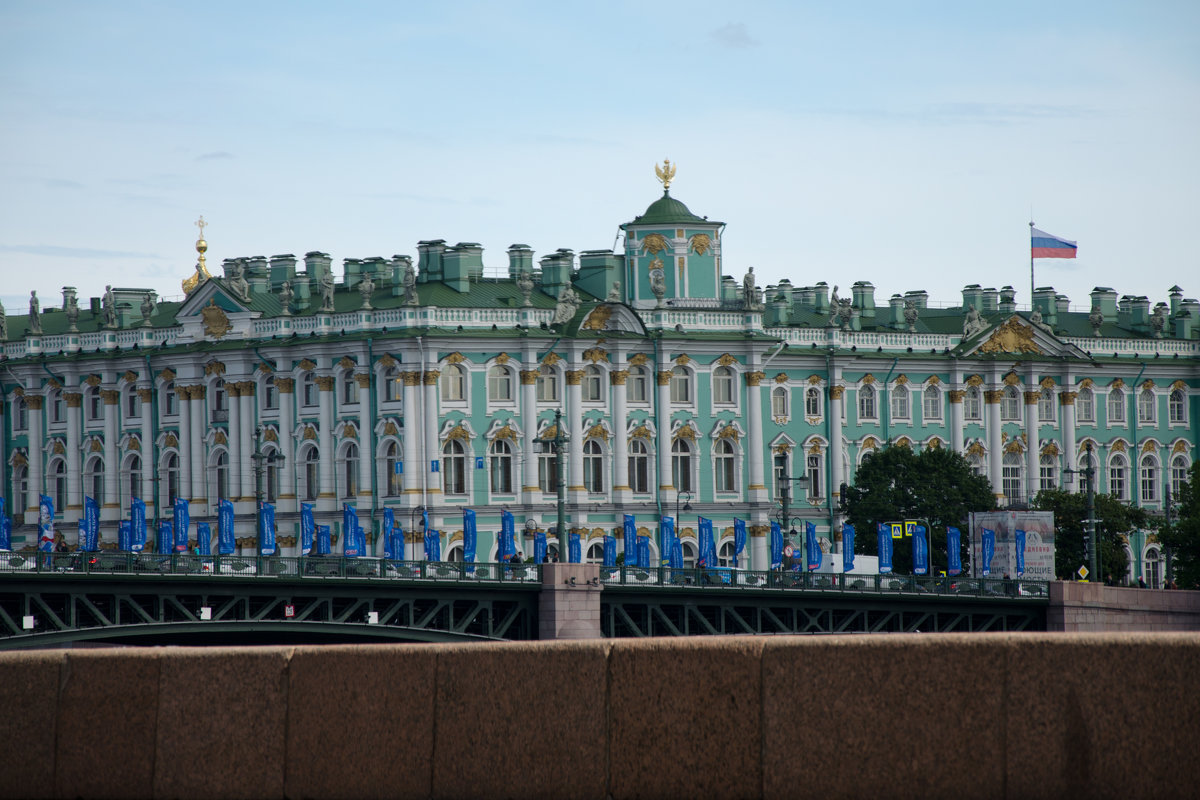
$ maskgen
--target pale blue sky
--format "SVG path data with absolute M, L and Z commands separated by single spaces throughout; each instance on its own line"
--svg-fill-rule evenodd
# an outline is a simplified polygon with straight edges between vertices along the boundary
M 957 303 L 963 284 L 1013 285 L 1027 304 L 1030 207 L 1039 228 L 1080 243 L 1077 261 L 1038 261 L 1038 285 L 1052 285 L 1082 306 L 1095 284 L 1164 301 L 1172 283 L 1200 295 L 1196 233 L 1200 186 L 1200 3 L 1188 2 L 529 3 L 5 2 L 0 5 L 0 292 L 9 313 L 23 313 L 30 288 L 48 305 L 60 302 L 62 285 L 76 285 L 85 299 L 106 285 L 149 287 L 173 297 L 194 265 L 195 218 L 207 219 L 210 269 L 228 257 L 324 250 L 336 259 L 413 254 L 420 239 L 481 242 L 487 267 L 504 268 L 509 243 L 528 243 L 538 252 L 609 248 L 618 230 L 661 194 L 652 166 L 666 156 L 679 165 L 672 192 L 696 213 L 727 222 L 723 264 L 738 277 L 752 264 L 764 284 L 787 276 L 794 284 L 874 282 L 878 297 L 925 288 L 934 302 Z

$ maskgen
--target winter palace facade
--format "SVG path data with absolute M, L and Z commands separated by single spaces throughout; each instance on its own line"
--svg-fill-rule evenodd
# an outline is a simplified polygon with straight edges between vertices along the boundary
M 101 501 L 103 547 L 116 546 L 116 528 L 136 495 L 165 519 L 176 496 L 189 500 L 191 518 L 213 522 L 220 498 L 236 505 L 238 546 L 255 551 L 255 453 L 283 456 L 265 468 L 262 492 L 276 503 L 283 555 L 295 553 L 299 503 L 314 503 L 318 522 L 340 527 L 342 503 L 351 503 L 377 533 L 384 507 L 391 507 L 408 535 L 410 558 L 421 558 L 421 510 L 427 510 L 450 561 L 460 552 L 463 507 L 477 510 L 481 561 L 494 554 L 501 508 L 514 512 L 524 554 L 532 553 L 531 533 L 555 523 L 556 475 L 549 439 L 560 410 L 567 444 L 567 521 L 591 558 L 627 513 L 652 534 L 661 516 L 676 516 L 688 559 L 694 556 L 698 515 L 713 519 L 722 558 L 732 554 L 733 519 L 748 520 L 750 567 L 766 569 L 768 523 L 781 518 L 780 488 L 794 486 L 787 528 L 811 520 L 830 551 L 840 542 L 839 490 L 865 455 L 886 444 L 954 448 L 991 481 L 1000 506 L 1022 505 L 1041 488 L 1060 486 L 1092 446 L 1099 490 L 1160 512 L 1196 456 L 1200 384 L 1200 305 L 1173 286 L 1162 303 L 1097 287 L 1088 312 L 1069 312 L 1067 297 L 1037 288 L 1032 309 L 1017 310 L 1013 288 L 965 287 L 958 308 L 931 308 L 922 290 L 877 299 L 870 283 L 856 282 L 841 296 L 826 284 L 757 286 L 752 270 L 736 280 L 725 273 L 721 223 L 693 213 L 667 191 L 622 228 L 619 250 L 558 251 L 538 257 L 524 244 L 511 245 L 504 274 L 485 273 L 480 245 L 421 240 L 415 257 L 345 259 L 338 276 L 326 253 L 224 259 L 222 275 L 209 277 L 202 224 L 198 261 L 180 302 L 159 301 L 153 290 L 114 288 L 83 306 L 69 286 L 51 308 L 32 298 L 28 315 L 9 312 L 0 320 L 3 495 L 14 522 L 13 548 L 34 546 L 39 493 L 54 498 L 60 529 L 71 544 L 85 494 Z M 1132 568 L 1155 582 L 1159 552 L 1152 536 L 1134 535 L 1129 542 Z

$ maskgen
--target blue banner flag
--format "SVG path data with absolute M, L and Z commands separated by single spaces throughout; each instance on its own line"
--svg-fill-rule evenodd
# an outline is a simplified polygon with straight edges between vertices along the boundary
M 711 568 L 718 565 L 711 518 L 710 520 L 699 516 L 698 521 L 700 543 L 700 567 Z
M 807 570 L 813 571 L 819 568 L 821 563 L 821 552 L 816 533 L 815 524 L 806 521 L 805 525 Z
M 90 553 L 99 550 L 99 534 L 100 506 L 96 499 L 85 496 L 84 511 L 84 538 L 80 543 L 80 549 Z
M 168 520 L 160 520 L 157 541 L 157 550 L 158 554 L 170 554 L 174 548 L 173 528 L 172 521 Z
M 130 538 L 129 550 L 134 553 L 143 551 L 147 540 L 146 517 L 146 509 L 145 502 L 138 498 L 134 498 L 131 503 Z
M 746 521 L 741 519 L 734 519 L 734 537 L 735 551 L 732 566 L 738 569 L 741 554 L 744 552 L 747 539 L 747 534 Z
M 912 539 L 913 575 L 929 575 L 929 553 L 926 527 L 922 525 L 917 525 L 913 527 Z
M 956 576 L 962 573 L 961 556 L 961 533 L 958 528 L 947 526 L 947 550 L 948 576 Z
M 263 502 L 259 512 L 262 537 L 260 544 L 260 551 L 262 555 L 272 555 L 276 553 L 275 506 L 269 503 Z
M 204 556 L 211 555 L 211 529 L 209 523 L 200 521 L 197 525 L 197 550 L 199 555 Z
M 509 556 L 517 554 L 515 531 L 515 521 L 512 513 L 506 509 L 502 509 L 501 516 L 501 527 L 507 538 L 508 551 L 507 552 Z
M 623 545 L 625 557 L 625 564 L 630 567 L 637 562 L 637 537 L 635 519 L 634 515 L 627 514 L 623 516 Z
M 131 551 L 132 541 L 131 522 L 126 520 L 121 520 L 118 524 L 118 551 L 127 552 Z
M 610 567 L 615 567 L 616 563 L 616 557 L 617 541 L 615 537 L 610 535 L 603 536 L 603 566 Z
M 300 510 L 301 556 L 306 556 L 310 554 L 313 548 L 315 531 L 315 522 L 313 514 L 313 504 L 301 503 Z
M 671 542 L 671 547 L 668 562 L 670 569 L 684 569 L 684 564 L 682 542 L 678 537 L 674 537 Z
M 321 525 L 316 527 L 315 550 L 317 555 L 322 555 L 327 556 L 331 554 L 332 545 L 331 542 L 331 529 L 329 525 Z
M 1014 530 L 1016 553 L 1016 573 L 1017 577 L 1022 577 L 1025 569 L 1026 530 Z
M 463 540 L 463 559 L 468 565 L 468 572 L 473 573 L 477 549 L 477 528 L 476 513 L 470 509 L 463 509 L 463 516 L 464 533 Z
M 545 531 L 537 530 L 535 534 L 534 551 L 534 559 L 537 564 L 545 563 L 547 557 L 548 549 L 547 537 Z
M 48 553 L 53 551 L 55 538 L 54 523 L 54 506 L 53 499 L 46 495 L 40 495 L 38 524 L 39 528 L 39 536 L 38 549 Z
M 673 568 L 682 568 L 670 563 L 672 557 L 674 541 L 676 540 L 674 528 L 674 518 L 669 516 L 665 516 L 660 518 L 660 536 L 662 551 L 662 563 L 670 566 Z
M 182 498 L 176 498 L 173 509 L 174 551 L 179 552 L 186 551 L 188 542 L 190 518 L 189 514 L 188 501 Z
M 568 545 L 569 551 L 569 563 L 581 563 L 581 536 L 577 533 L 570 533 Z
M 395 559 L 392 538 L 392 528 L 394 524 L 394 510 L 385 508 L 383 513 L 381 534 L 383 542 L 384 554 L 384 559 Z
M 990 529 L 984 528 L 982 532 L 982 537 L 981 546 L 982 550 L 981 565 L 981 576 L 986 577 L 990 576 L 991 570 L 991 563 L 994 556 L 995 546 L 995 531 Z
M 637 539 L 636 549 L 637 553 L 636 566 L 645 569 L 650 569 L 651 565 L 650 536 L 638 536 Z
M 878 568 L 880 574 L 887 574 L 892 572 L 892 538 L 890 525 L 883 523 L 879 523 L 877 528 L 878 544 Z
M 770 569 L 782 569 L 783 549 L 784 545 L 782 531 L 779 522 L 772 522 L 770 532 Z
M 234 554 L 236 547 L 236 541 L 234 527 L 234 510 L 232 502 L 228 500 L 221 500 L 218 509 L 218 552 L 223 555 Z
M 429 557 L 428 560 L 435 562 L 441 562 L 441 543 L 440 532 L 437 530 L 430 530 L 428 540 Z
M 5 498 L 0 495 L 0 550 L 6 551 L 11 550 L 11 522 L 6 513 Z
M 82 517 L 77 520 L 77 549 L 83 551 L 86 549 L 88 532 L 86 520 Z
M 855 530 L 852 524 L 843 524 L 842 544 L 843 566 L 843 572 L 848 573 L 852 571 L 855 565 L 854 560 L 855 555 L 854 550 Z
M 360 555 L 357 530 L 359 525 L 356 509 L 348 504 L 343 504 L 343 552 L 345 557 L 356 557 Z

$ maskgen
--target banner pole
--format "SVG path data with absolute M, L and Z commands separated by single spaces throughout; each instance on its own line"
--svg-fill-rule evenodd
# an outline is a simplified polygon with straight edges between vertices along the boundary
M 1034 268 L 1034 259 L 1032 253 L 1032 236 L 1034 225 L 1031 213 L 1031 221 L 1029 222 L 1030 232 L 1030 285 L 1031 293 L 1030 298 L 1031 312 L 1032 314 L 1033 309 L 1035 285 Z

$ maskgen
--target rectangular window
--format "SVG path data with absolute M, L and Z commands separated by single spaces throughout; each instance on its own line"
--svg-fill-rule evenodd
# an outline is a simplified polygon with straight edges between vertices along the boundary
M 556 457 L 554 453 L 543 453 L 538 456 L 539 489 L 546 493 L 556 493 L 558 486 Z
M 1055 421 L 1055 411 L 1054 394 L 1048 390 L 1043 390 L 1039 396 L 1038 405 L 1038 418 L 1039 422 L 1044 422 L 1051 423 Z

